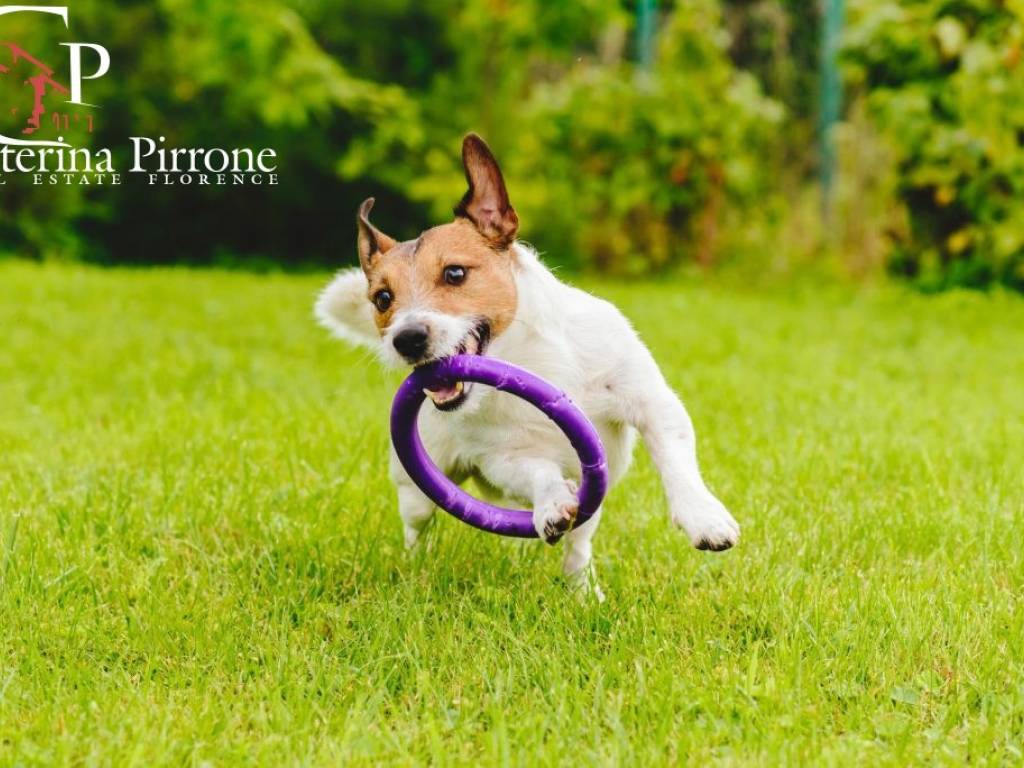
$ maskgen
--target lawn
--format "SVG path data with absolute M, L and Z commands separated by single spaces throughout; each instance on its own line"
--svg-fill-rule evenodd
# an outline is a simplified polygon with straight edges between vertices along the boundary
M 311 320 L 311 300 L 326 276 L 264 276 L 179 270 L 117 271 L 5 263 L 0 270 L 0 765 L 361 764 L 797 764 L 1020 763 L 1024 754 L 1024 300 L 964 293 L 927 297 L 892 288 L 763 288 L 696 282 L 650 285 L 588 284 L 618 304 L 638 327 L 695 418 L 705 478 L 744 526 L 740 546 L 724 554 L 698 553 L 669 523 L 660 486 L 644 454 L 609 500 L 595 552 L 607 602 L 579 604 L 559 581 L 559 548 L 499 539 L 440 515 L 419 554 L 406 557 L 386 466 L 388 401 L 400 378 L 327 337 Z

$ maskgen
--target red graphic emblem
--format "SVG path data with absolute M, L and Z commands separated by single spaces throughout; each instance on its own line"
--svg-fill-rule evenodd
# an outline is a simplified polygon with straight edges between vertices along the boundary
M 25 135 L 32 135 L 41 128 L 43 115 L 47 114 L 46 99 L 53 91 L 65 98 L 69 93 L 69 88 L 55 79 L 53 69 L 27 52 L 18 44 L 8 41 L 0 41 L 0 78 L 25 76 L 21 84 L 32 91 L 32 107 L 21 133 Z M 57 129 L 69 129 L 71 120 L 69 115 L 53 112 L 51 119 Z M 91 134 L 93 126 L 91 116 L 87 116 L 88 130 Z M 10 115 L 16 115 L 19 109 L 15 106 L 10 109 Z M 73 118 L 74 122 L 79 122 L 80 116 L 76 113 Z M 19 71 L 25 71 L 26 75 L 19 75 Z

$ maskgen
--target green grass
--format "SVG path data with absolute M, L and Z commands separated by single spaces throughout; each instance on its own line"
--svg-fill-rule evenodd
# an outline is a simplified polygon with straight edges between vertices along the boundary
M 695 417 L 706 478 L 744 526 L 739 547 L 722 555 L 696 552 L 669 524 L 658 480 L 643 454 L 610 499 L 595 547 L 607 603 L 579 605 L 558 580 L 560 549 L 490 537 L 441 515 L 418 556 L 406 557 L 386 467 L 386 411 L 398 378 L 325 336 L 310 320 L 310 303 L 324 277 L 266 277 L 190 271 L 111 271 L 5 263 L 0 275 L 0 764 L 412 764 L 795 764 L 1020 763 L 1024 746 L 1024 483 L 1024 303 L 1013 297 L 954 294 L 928 298 L 899 291 L 739 289 L 712 285 L 590 286 L 619 304 L 640 330 Z

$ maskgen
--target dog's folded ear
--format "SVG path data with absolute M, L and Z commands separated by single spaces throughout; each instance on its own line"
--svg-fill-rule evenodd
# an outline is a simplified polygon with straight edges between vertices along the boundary
M 357 216 L 358 238 L 358 250 L 360 263 L 364 271 L 368 273 L 376 255 L 386 253 L 395 246 L 396 241 L 376 228 L 369 220 L 368 216 L 376 200 L 372 197 L 367 199 L 360 205 Z
M 328 284 L 320 294 L 315 305 L 315 315 L 320 324 L 329 330 L 337 337 L 358 346 L 376 347 L 379 343 L 379 334 L 375 325 L 373 311 L 367 296 L 368 290 L 367 278 L 360 268 L 351 268 L 338 273 L 332 282 Z
M 513 242 L 518 228 L 518 217 L 510 202 L 501 171 L 487 144 L 477 134 L 471 133 L 464 138 L 462 149 L 463 164 L 469 188 L 454 212 L 457 217 L 467 218 L 476 226 L 477 230 L 497 248 L 505 248 Z

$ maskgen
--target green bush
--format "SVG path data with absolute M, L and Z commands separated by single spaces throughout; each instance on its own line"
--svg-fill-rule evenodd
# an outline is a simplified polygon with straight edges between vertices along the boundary
M 749 207 L 765 189 L 770 163 L 764 162 L 782 111 L 780 106 L 764 97 L 753 77 L 736 71 L 728 60 L 715 3 L 697 2 L 678 7 L 661 31 L 656 61 L 650 72 L 627 65 L 577 68 L 567 77 L 537 91 L 531 115 L 537 148 L 518 169 L 521 178 L 542 183 L 528 199 L 535 220 L 545 229 L 545 244 L 556 243 L 586 260 L 587 266 L 609 273 L 640 274 L 655 272 L 685 260 L 713 261 L 717 256 L 727 215 L 731 209 Z
M 266 2 L 215 0 L 163 0 L 148 4 L 83 0 L 73 8 L 73 38 L 100 41 L 111 50 L 111 74 L 90 85 L 90 95 L 101 106 L 94 135 L 75 137 L 80 144 L 114 147 L 117 168 L 127 165 L 127 135 L 165 136 L 173 147 L 233 146 L 275 147 L 280 157 L 280 186 L 248 189 L 177 187 L 34 188 L 20 179 L 0 188 L 0 247 L 24 254 L 62 255 L 107 263 L 215 263 L 227 266 L 338 264 L 355 257 L 353 215 L 360 199 L 376 194 L 380 225 L 402 238 L 447 217 L 465 187 L 457 148 L 469 129 L 484 135 L 500 157 L 524 223 L 522 235 L 546 249 L 554 262 L 627 274 L 649 273 L 687 259 L 714 260 L 730 230 L 730 218 L 760 202 L 776 156 L 768 148 L 781 108 L 764 97 L 755 77 L 740 73 L 730 61 L 719 0 L 659 4 L 656 59 L 648 71 L 633 64 L 634 8 L 617 0 L 578 0 L 572 3 L 428 0 L 273 0 Z M 29 14 L 4 16 L 3 33 L 48 56 L 56 52 L 59 26 L 41 24 Z
M 34 186 L 24 177 L 0 186 L 0 248 L 24 255 L 86 259 L 102 263 L 187 263 L 262 268 L 272 264 L 299 265 L 317 261 L 337 263 L 339 248 L 354 254 L 354 229 L 350 215 L 366 191 L 355 186 L 342 190 L 333 165 L 351 135 L 393 119 L 407 107 L 401 87 L 356 76 L 344 63 L 326 52 L 307 18 L 326 11 L 324 2 L 173 0 L 145 3 L 81 0 L 71 7 L 71 31 L 60 34 L 60 23 L 41 24 L 34 13 L 3 16 L 1 39 L 14 39 L 58 69 L 58 77 L 65 78 L 67 62 L 59 57 L 58 39 L 99 41 L 111 51 L 111 73 L 89 84 L 89 97 L 98 104 L 95 134 L 76 133 L 75 145 L 112 148 L 117 168 L 124 171 L 130 164 L 127 136 L 166 136 L 168 147 L 272 147 L 278 151 L 281 184 L 271 187 L 190 187 L 142 186 L 138 182 L 100 188 Z M 0 81 L 0 105 L 14 103 Z M 335 28 L 332 42 L 343 46 L 349 41 Z M 348 35 L 364 34 L 349 26 Z
M 637 66 L 628 45 L 633 17 L 608 0 L 590 0 L 584 8 L 533 1 L 508 5 L 495 16 L 480 13 L 487 0 L 476 0 L 450 23 L 461 39 L 476 41 L 457 53 L 450 72 L 438 74 L 429 90 L 415 95 L 420 116 L 417 133 L 391 122 L 355 146 L 341 167 L 353 179 L 368 174 L 427 203 L 436 218 L 449 214 L 464 185 L 457 155 L 458 140 L 468 127 L 481 131 L 498 154 L 523 224 L 522 235 L 548 252 L 554 262 L 615 274 L 650 274 L 687 260 L 714 261 L 730 227 L 729 217 L 762 203 L 774 165 L 771 151 L 783 108 L 764 96 L 754 76 L 738 72 L 730 62 L 717 0 L 690 2 L 671 8 L 660 21 L 655 61 L 650 70 Z
M 1024 291 L 1024 114 L 1024 0 L 853 0 L 845 48 L 851 81 L 865 96 L 871 118 L 891 143 L 896 157 L 899 195 L 909 214 L 909 231 L 896 237 L 890 260 L 891 270 L 933 290 L 955 286 L 983 287 L 998 282 Z

